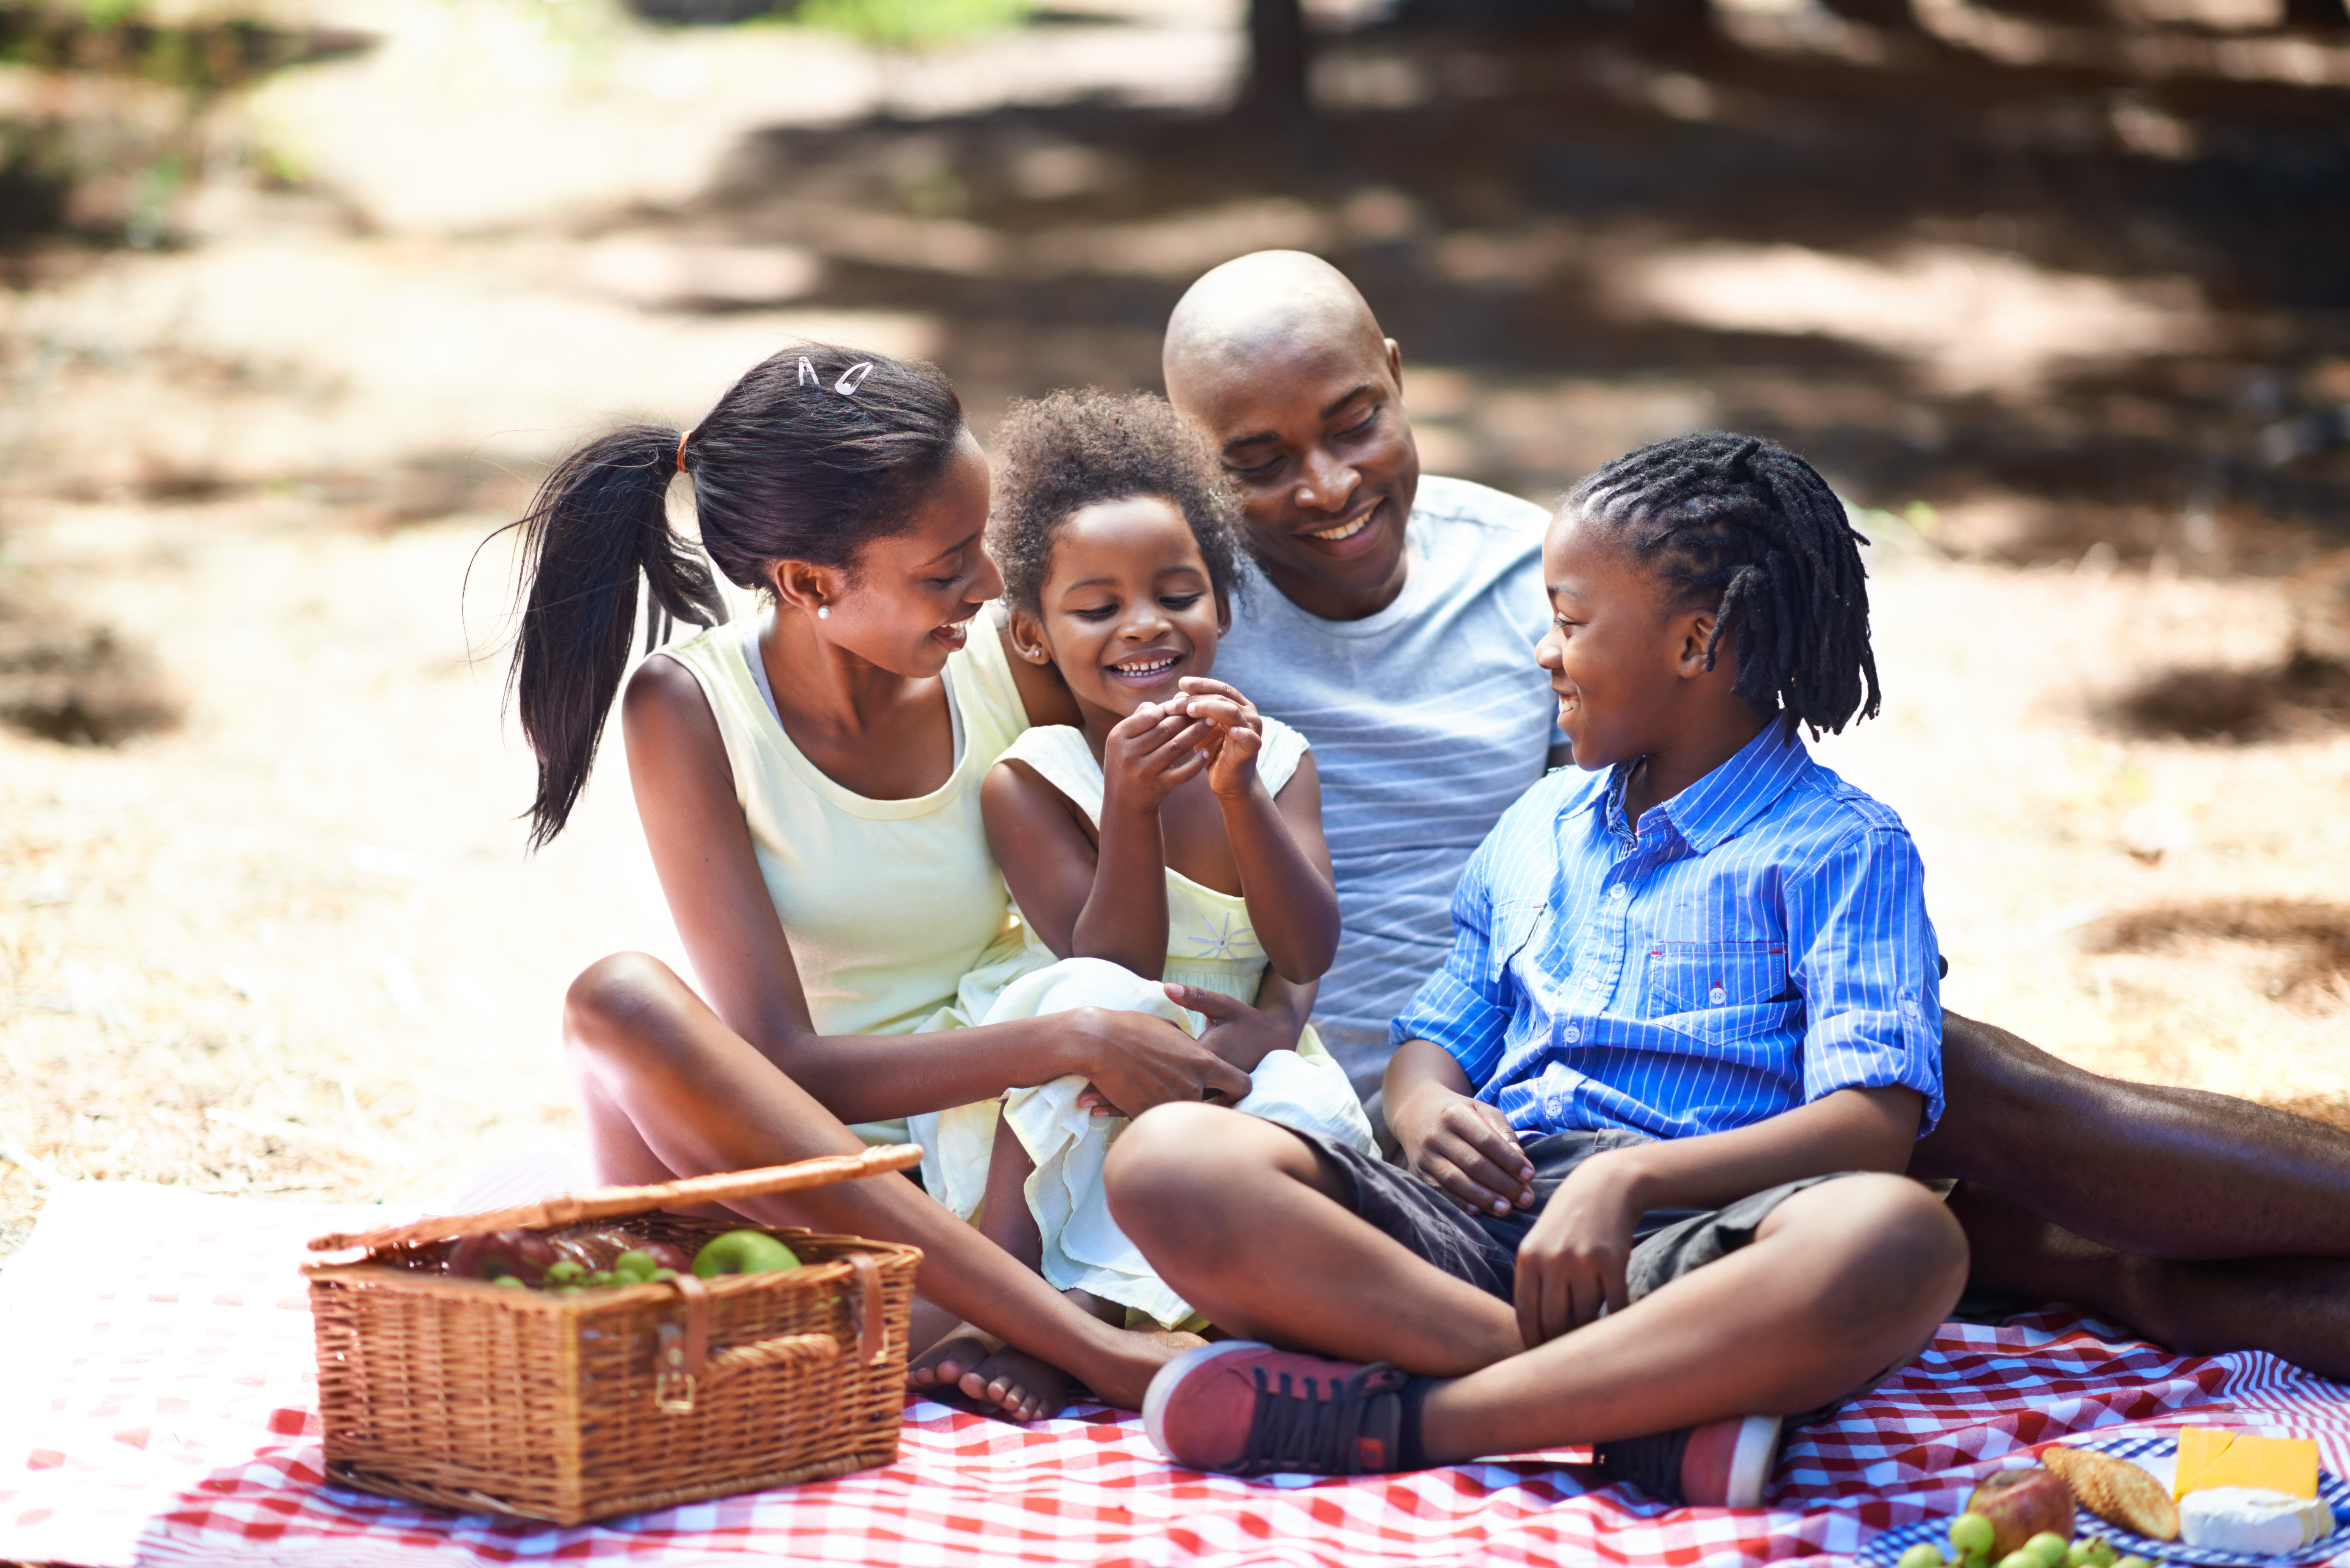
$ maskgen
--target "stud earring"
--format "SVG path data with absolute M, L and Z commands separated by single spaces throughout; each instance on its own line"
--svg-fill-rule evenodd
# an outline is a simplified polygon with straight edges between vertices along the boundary
M 816 612 L 817 619 L 827 619 L 831 612 L 829 605 L 820 604 Z

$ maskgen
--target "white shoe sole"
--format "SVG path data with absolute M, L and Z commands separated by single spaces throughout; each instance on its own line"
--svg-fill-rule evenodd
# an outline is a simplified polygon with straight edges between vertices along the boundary
M 1173 1463 L 1190 1464 L 1173 1454 L 1163 1433 L 1164 1412 L 1178 1385 L 1192 1372 L 1227 1355 L 1263 1351 L 1273 1348 L 1264 1343 L 1242 1340 L 1228 1340 L 1203 1345 L 1179 1355 L 1158 1370 L 1148 1387 L 1142 1411 L 1148 1435 L 1155 1446 Z
M 1725 1505 L 1731 1508 L 1759 1508 L 1775 1465 L 1783 1420 L 1777 1416 L 1752 1416 L 1743 1418 L 1733 1449 L 1727 1480 Z

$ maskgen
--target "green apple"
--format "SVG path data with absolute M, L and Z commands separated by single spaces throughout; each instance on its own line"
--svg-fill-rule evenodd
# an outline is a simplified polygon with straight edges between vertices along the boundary
M 738 1274 L 784 1271 L 799 1267 L 799 1259 L 783 1241 L 761 1231 L 737 1230 L 722 1234 L 703 1245 L 693 1259 L 692 1271 L 697 1277 L 706 1279 L 723 1274 Z

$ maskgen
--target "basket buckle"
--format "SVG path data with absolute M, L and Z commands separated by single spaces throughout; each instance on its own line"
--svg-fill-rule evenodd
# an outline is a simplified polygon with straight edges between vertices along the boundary
M 698 1379 L 687 1367 L 686 1334 L 684 1326 L 671 1321 L 659 1324 L 654 1396 L 656 1407 L 662 1414 L 690 1414 L 694 1410 Z

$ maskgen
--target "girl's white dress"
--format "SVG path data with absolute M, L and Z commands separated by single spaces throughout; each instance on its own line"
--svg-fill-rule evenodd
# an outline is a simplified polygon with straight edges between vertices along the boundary
M 909 1119 L 910 1135 L 925 1147 L 922 1172 L 929 1192 L 966 1220 L 976 1213 L 984 1191 L 999 1116 L 1007 1117 L 1036 1167 L 1024 1190 L 1044 1238 L 1043 1273 L 1057 1289 L 1084 1288 L 1171 1326 L 1191 1316 L 1191 1309 L 1159 1280 L 1109 1216 L 1102 1181 L 1103 1158 L 1127 1120 L 1078 1106 L 1087 1081 L 1075 1075 L 980 1103 Z M 1253 1002 L 1268 964 L 1242 897 L 1218 892 L 1170 870 L 1166 876 L 1170 919 L 1164 980 Z M 1373 1131 L 1346 1075 L 1309 1024 L 1294 1050 L 1271 1052 L 1253 1073 L 1253 1088 L 1236 1108 L 1286 1126 L 1322 1133 L 1374 1151 Z M 1172 1002 L 1159 985 L 1106 960 L 1054 960 L 1031 929 L 1026 940 L 1044 965 L 1009 982 L 979 1021 L 989 1023 L 1091 1006 L 1158 1013 L 1201 1034 L 1207 1021 Z M 1081 731 L 1066 725 L 1027 729 L 1000 754 L 1024 763 L 1099 824 L 1106 780 Z M 1257 770 L 1269 792 L 1278 793 L 1308 749 L 1295 730 L 1266 717 Z

